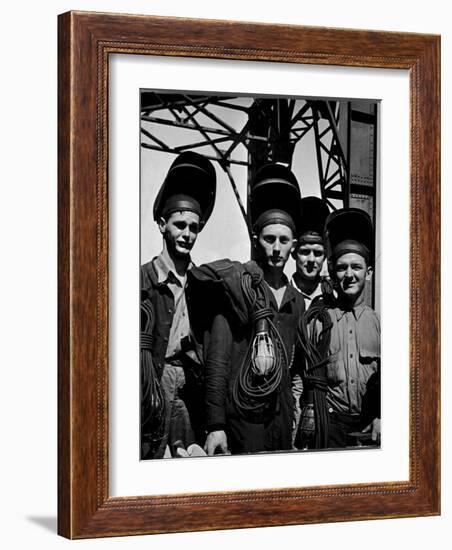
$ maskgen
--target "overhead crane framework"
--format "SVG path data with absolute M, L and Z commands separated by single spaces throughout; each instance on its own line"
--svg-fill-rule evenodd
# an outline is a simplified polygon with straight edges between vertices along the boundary
M 151 92 L 141 92 L 141 144 L 143 148 L 174 154 L 178 154 L 186 150 L 202 149 L 202 154 L 219 165 L 227 175 L 250 235 L 251 231 L 245 207 L 240 197 L 231 169 L 235 165 L 246 166 L 248 173 L 248 185 L 259 166 L 269 162 L 280 162 L 291 168 L 296 145 L 309 134 L 314 138 L 318 173 L 321 196 L 329 205 L 332 210 L 342 207 L 355 206 L 366 210 L 375 220 L 377 104 L 363 101 L 275 98 L 249 98 L 223 95 L 175 94 Z M 187 141 L 175 146 L 162 139 L 162 126 L 177 128 L 186 131 Z M 241 144 L 247 150 L 247 160 L 236 151 Z M 194 134 L 190 140 L 188 134 Z

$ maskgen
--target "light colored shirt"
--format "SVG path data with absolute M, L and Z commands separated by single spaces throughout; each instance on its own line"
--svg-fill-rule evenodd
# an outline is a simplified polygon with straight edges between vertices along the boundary
M 161 253 L 155 260 L 154 264 L 158 278 L 158 282 L 166 284 L 173 294 L 174 300 L 174 314 L 169 336 L 167 349 L 165 357 L 165 362 L 169 363 L 181 350 L 181 340 L 190 335 L 190 325 L 185 295 L 185 291 L 187 276 L 180 277 L 172 268 Z M 192 265 L 193 264 L 189 264 L 189 269 Z
M 292 276 L 290 282 L 291 285 L 298 291 L 302 294 L 304 301 L 306 311 L 310 306 L 315 298 L 322 295 L 321 283 L 319 281 L 319 283 L 312 294 L 309 294 L 303 291 L 297 284 L 295 280 L 294 276 Z
M 362 405 L 362 399 L 366 391 L 367 383 L 372 374 L 378 370 L 380 362 L 380 321 L 376 311 L 365 305 L 360 305 L 350 311 L 345 311 L 339 308 L 328 309 L 333 324 L 331 332 L 330 355 L 327 371 L 328 390 L 327 401 L 330 408 L 337 412 L 353 414 L 360 414 Z

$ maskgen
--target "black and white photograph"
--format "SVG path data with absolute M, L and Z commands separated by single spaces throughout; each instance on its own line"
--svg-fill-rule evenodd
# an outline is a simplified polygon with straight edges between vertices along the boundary
M 2 346 L 2 546 L 8 550 L 36 548 L 63 550 L 79 544 L 86 550 L 170 550 L 271 550 L 298 547 L 320 550 L 381 550 L 402 544 L 411 550 L 450 549 L 452 532 L 452 408 L 452 368 L 452 286 L 448 282 L 452 261 L 452 111 L 452 26 L 448 2 L 308 2 L 242 2 L 110 0 L 51 0 L 43 3 L 7 2 L 3 9 L 2 163 Z
M 140 342 L 140 460 L 228 455 L 380 448 L 382 433 L 380 418 L 380 332 L 378 146 L 379 101 L 356 98 L 286 97 L 230 95 L 217 92 L 140 90 L 141 175 Z

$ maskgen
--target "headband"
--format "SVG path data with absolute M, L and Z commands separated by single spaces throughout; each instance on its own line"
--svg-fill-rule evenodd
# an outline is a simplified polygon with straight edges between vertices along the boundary
M 364 258 L 367 264 L 369 263 L 370 257 L 370 252 L 368 248 L 363 244 L 357 241 L 353 240 L 344 240 L 337 244 L 334 248 L 332 252 L 332 259 L 334 263 L 343 255 L 349 253 L 354 253 L 358 254 Z
M 286 212 L 282 210 L 276 209 L 272 209 L 264 212 L 258 217 L 253 227 L 254 233 L 258 235 L 262 230 L 266 226 L 274 224 L 280 224 L 285 225 L 291 229 L 293 234 L 295 234 L 295 224 L 291 216 Z
M 324 243 L 323 238 L 318 232 L 312 231 L 307 231 L 301 235 L 298 240 L 298 245 L 305 244 L 319 244 L 323 245 Z
M 161 216 L 164 217 L 174 212 L 179 211 L 190 211 L 196 214 L 201 218 L 201 208 L 199 202 L 191 196 L 183 194 L 176 194 L 169 197 L 166 201 L 161 213 Z

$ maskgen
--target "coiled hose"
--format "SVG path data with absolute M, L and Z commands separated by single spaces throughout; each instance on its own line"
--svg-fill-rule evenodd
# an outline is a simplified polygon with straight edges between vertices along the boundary
M 269 401 L 269 397 L 279 388 L 282 378 L 284 369 L 288 369 L 289 363 L 286 351 L 280 335 L 276 327 L 272 321 L 273 311 L 270 305 L 269 288 L 265 285 L 261 274 L 244 272 L 241 279 L 241 286 L 248 309 L 253 327 L 253 334 L 244 359 L 233 387 L 233 399 L 237 408 L 245 414 L 261 414 L 264 410 Z M 263 375 L 255 369 L 252 359 L 253 344 L 256 333 L 256 327 L 263 319 L 267 322 L 268 334 L 273 344 L 274 356 L 273 366 Z
M 158 449 L 164 434 L 164 424 L 165 404 L 159 379 L 152 358 L 152 335 L 154 324 L 154 313 L 152 305 L 149 299 L 142 299 L 140 304 L 141 316 L 140 357 L 141 399 L 141 441 L 148 444 L 145 458 L 151 458 Z
M 306 406 L 314 405 L 315 432 L 313 444 L 314 448 L 319 449 L 328 447 L 329 425 L 329 420 L 326 397 L 327 387 L 326 368 L 328 361 L 332 322 L 325 305 L 321 302 L 313 304 L 302 314 L 298 329 L 299 340 L 306 359 L 306 366 L 304 374 L 306 396 L 304 400 Z

